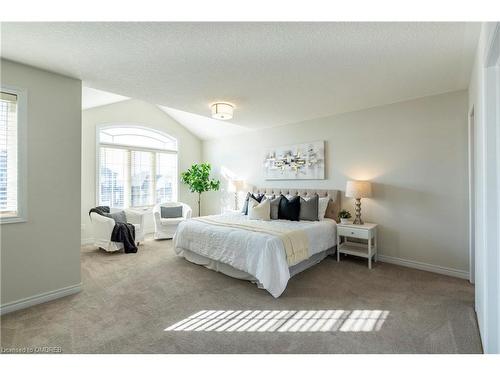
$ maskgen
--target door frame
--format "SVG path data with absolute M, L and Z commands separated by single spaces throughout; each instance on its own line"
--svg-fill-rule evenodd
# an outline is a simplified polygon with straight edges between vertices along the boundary
M 500 353 L 500 236 L 500 23 L 497 23 L 487 46 L 483 68 L 484 85 L 483 98 L 484 110 L 482 120 L 484 124 L 485 165 L 484 188 L 484 228 L 481 228 L 484 235 L 484 253 L 482 257 L 482 268 L 484 273 L 481 277 L 484 283 L 483 299 L 484 335 L 485 348 L 487 353 Z
M 475 233 L 476 221 L 475 214 L 476 206 L 475 183 L 476 178 L 475 171 L 475 153 L 476 149 L 475 144 L 476 140 L 475 121 L 475 115 L 474 106 L 471 107 L 468 118 L 468 171 L 469 193 L 469 280 L 473 285 L 475 282 Z

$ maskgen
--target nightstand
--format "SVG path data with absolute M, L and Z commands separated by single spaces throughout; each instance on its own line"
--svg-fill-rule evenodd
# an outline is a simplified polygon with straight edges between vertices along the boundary
M 363 225 L 345 224 L 337 224 L 337 261 L 340 261 L 340 253 L 362 257 L 368 259 L 368 266 L 370 270 L 372 267 L 372 258 L 377 262 L 377 253 L 378 249 L 377 242 L 377 224 L 369 223 L 364 223 Z M 367 244 L 363 243 L 353 242 L 348 241 L 349 238 L 367 240 Z

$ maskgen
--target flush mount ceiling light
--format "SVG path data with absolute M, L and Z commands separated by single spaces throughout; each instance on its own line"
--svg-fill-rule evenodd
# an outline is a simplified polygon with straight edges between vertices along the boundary
M 219 120 L 228 120 L 232 118 L 233 116 L 234 107 L 233 105 L 228 103 L 219 102 L 217 103 L 212 104 L 211 109 L 212 113 L 212 117 Z

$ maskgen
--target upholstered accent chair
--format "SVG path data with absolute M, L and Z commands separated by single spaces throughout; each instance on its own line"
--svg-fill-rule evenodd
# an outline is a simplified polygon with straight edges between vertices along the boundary
M 91 224 L 93 232 L 95 246 L 96 246 L 108 252 L 114 252 L 123 249 L 123 243 L 111 241 L 111 235 L 115 224 L 115 220 L 98 214 L 93 211 L 90 215 Z M 144 214 L 136 211 L 124 209 L 127 218 L 127 222 L 133 224 L 135 228 L 135 241 L 138 246 L 144 239 Z M 121 211 L 121 209 L 115 209 L 111 208 L 110 211 L 113 212 Z
M 178 225 L 183 221 L 191 218 L 192 214 L 192 210 L 190 206 L 184 203 L 180 202 L 168 202 L 164 203 L 161 203 L 154 206 L 153 211 L 154 220 L 155 228 L 154 239 L 172 239 L 176 231 Z M 170 218 L 161 218 L 161 207 L 182 207 L 182 216 L 178 217 Z

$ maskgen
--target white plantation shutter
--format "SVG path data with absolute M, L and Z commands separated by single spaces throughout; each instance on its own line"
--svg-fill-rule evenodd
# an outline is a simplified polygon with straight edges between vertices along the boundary
M 2 91 L 0 93 L 0 213 L 1 217 L 13 217 L 18 216 L 18 95 Z
M 131 151 L 131 206 L 133 207 L 148 206 L 153 204 L 153 193 L 152 170 L 154 153 L 143 151 Z
M 116 149 L 104 147 L 100 147 L 99 176 L 99 205 L 104 205 L 112 207 L 123 208 L 127 207 L 128 198 L 127 194 L 128 188 L 128 182 L 129 178 L 128 173 L 129 158 L 128 151 L 123 149 Z
M 155 183 L 156 197 L 156 203 L 172 201 L 177 198 L 177 154 L 165 153 L 156 153 L 156 179 Z
M 177 141 L 168 135 L 144 128 L 117 126 L 100 130 L 98 186 L 98 205 L 104 205 L 117 208 L 140 207 L 146 207 L 159 203 L 177 200 Z

